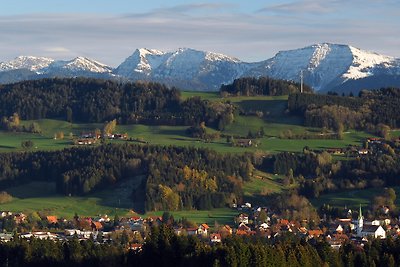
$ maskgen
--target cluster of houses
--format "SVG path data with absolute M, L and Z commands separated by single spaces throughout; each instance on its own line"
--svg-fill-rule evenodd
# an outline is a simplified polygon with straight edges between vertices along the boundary
M 188 227 L 170 222 L 176 235 L 194 235 L 211 244 L 219 243 L 229 235 L 248 236 L 258 235 L 267 238 L 275 238 L 290 233 L 309 239 L 318 238 L 325 238 L 333 248 L 339 248 L 344 242 L 349 241 L 357 242 L 361 245 L 370 238 L 385 238 L 389 235 L 396 237 L 400 236 L 400 226 L 389 218 L 379 220 L 365 221 L 360 207 L 358 218 L 354 220 L 350 218 L 341 218 L 331 221 L 322 220 L 317 227 L 307 228 L 307 221 L 291 221 L 278 216 L 265 207 L 252 208 L 249 202 L 237 208 L 239 215 L 232 219 L 232 224 L 211 227 L 205 223 Z M 136 216 L 118 219 L 117 223 L 106 215 L 93 218 L 87 217 L 79 218 L 79 223 L 71 223 L 64 219 L 59 219 L 55 216 L 46 216 L 45 220 L 49 226 L 54 226 L 53 231 L 42 231 L 19 233 L 22 238 L 34 238 L 57 240 L 67 240 L 75 236 L 82 240 L 93 238 L 98 241 L 98 236 L 104 242 L 110 242 L 110 236 L 113 232 L 125 230 L 141 236 L 143 241 L 151 226 L 163 224 L 163 218 L 156 216 L 144 218 Z M 0 212 L 1 217 L 12 218 L 16 224 L 20 224 L 27 220 L 23 213 Z M 6 242 L 12 239 L 12 234 L 2 233 L 0 237 L 0 241 Z M 140 250 L 142 244 L 137 242 L 130 242 L 130 249 Z M 59 224 L 65 227 L 61 228 Z
M 398 138 L 394 138 L 391 140 L 386 140 L 382 138 L 371 137 L 365 139 L 365 147 L 350 146 L 345 148 L 327 148 L 326 151 L 331 154 L 336 155 L 343 155 L 360 156 L 367 155 L 373 153 L 382 153 L 382 151 L 384 151 L 385 146 L 389 145 L 391 146 L 395 142 L 400 142 L 400 137 Z
M 235 221 L 238 223 L 238 228 L 233 231 L 238 235 L 256 235 L 263 236 L 267 238 L 272 238 L 277 237 L 286 233 L 291 233 L 308 239 L 317 238 L 325 238 L 333 248 L 339 248 L 345 241 L 351 241 L 360 245 L 372 238 L 384 239 L 389 235 L 395 238 L 400 237 L 400 225 L 398 220 L 389 218 L 389 211 L 388 207 L 383 207 L 387 216 L 383 219 L 377 219 L 369 221 L 364 220 L 361 207 L 358 212 L 358 219 L 351 219 L 351 210 L 349 210 L 348 217 L 344 218 L 340 218 L 330 221 L 322 220 L 317 227 L 307 228 L 307 221 L 292 221 L 282 218 L 270 212 L 265 208 L 259 207 L 255 209 L 247 209 L 247 212 L 239 214 Z M 267 214 L 264 220 L 258 219 L 262 210 Z M 243 209 L 244 205 L 239 208 Z
M 128 134 L 124 133 L 125 134 L 119 133 L 114 133 L 116 134 L 111 133 L 107 134 L 102 134 L 99 132 L 88 132 L 84 133 L 81 133 L 81 134 L 78 138 L 74 139 L 74 144 L 77 145 L 90 145 L 95 144 L 103 137 L 107 139 L 116 140 L 127 140 L 128 138 Z

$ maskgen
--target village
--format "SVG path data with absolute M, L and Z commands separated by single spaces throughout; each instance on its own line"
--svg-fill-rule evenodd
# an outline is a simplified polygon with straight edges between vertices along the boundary
M 14 213 L 6 211 L 0 212 L 0 242 L 8 242 L 17 236 L 26 239 L 34 238 L 51 240 L 64 242 L 76 238 L 81 241 L 91 239 L 97 244 L 106 243 L 111 244 L 116 241 L 125 243 L 127 249 L 140 250 L 153 226 L 167 225 L 171 227 L 176 235 L 196 236 L 205 243 L 214 244 L 220 243 L 226 238 L 233 235 L 248 237 L 257 237 L 272 240 L 288 235 L 292 235 L 309 241 L 315 239 L 325 239 L 333 249 L 339 249 L 345 242 L 351 242 L 362 247 L 364 243 L 372 239 L 384 239 L 390 236 L 394 239 L 400 237 L 400 222 L 398 218 L 391 218 L 389 207 L 381 207 L 381 215 L 379 219 L 368 220 L 364 218 L 361 206 L 358 211 L 346 210 L 346 217 L 331 219 L 323 218 L 318 222 L 309 223 L 305 220 L 299 221 L 285 219 L 274 213 L 268 207 L 252 207 L 251 203 L 233 207 L 239 214 L 232 219 L 232 224 L 219 225 L 216 221 L 214 226 L 204 223 L 196 224 L 185 219 L 175 220 L 170 213 L 166 212 L 161 216 L 142 217 L 138 215 L 120 218 L 116 215 L 113 219 L 106 215 L 94 217 L 80 217 L 76 215 L 72 220 L 68 220 L 54 216 L 47 216 L 36 219 L 41 220 L 32 231 L 26 231 L 32 218 L 22 213 Z

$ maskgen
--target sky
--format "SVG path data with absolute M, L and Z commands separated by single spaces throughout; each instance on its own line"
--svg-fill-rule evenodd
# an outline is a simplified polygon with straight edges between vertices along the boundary
M 172 51 L 184 47 L 221 53 L 249 62 L 261 61 L 271 57 L 281 50 L 295 49 L 322 42 L 345 44 L 395 57 L 400 57 L 400 0 L 263 0 L 200 1 L 190 0 L 158 0 L 154 1 L 118 0 L 0 0 L 0 62 L 8 61 L 20 55 L 42 56 L 66 60 L 79 56 L 85 56 L 115 67 L 134 52 L 137 48 L 150 48 L 165 51 Z

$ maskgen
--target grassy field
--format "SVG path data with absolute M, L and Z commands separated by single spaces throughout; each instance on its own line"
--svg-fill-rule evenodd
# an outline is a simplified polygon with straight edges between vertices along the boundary
M 81 216 L 96 216 L 100 214 L 111 216 L 132 216 L 136 214 L 132 208 L 133 206 L 132 202 L 129 198 L 131 193 L 130 186 L 125 182 L 112 189 L 102 191 L 82 197 L 71 197 L 58 194 L 55 193 L 55 184 L 48 182 L 32 182 L 21 186 L 7 188 L 6 191 L 13 196 L 12 202 L 0 205 L 0 210 L 5 210 L 15 212 L 21 212 L 28 213 L 34 211 L 38 211 L 47 214 L 71 219 L 76 213 Z M 227 208 L 199 211 L 182 211 L 170 212 L 176 220 L 184 217 L 196 223 L 206 223 L 212 225 L 217 221 L 220 224 L 233 224 L 233 217 L 237 215 L 237 211 Z M 157 211 L 139 215 L 143 217 L 152 216 L 161 216 L 164 211 Z
M 23 212 L 28 213 L 31 211 L 40 211 L 52 215 L 56 215 L 60 217 L 72 218 L 76 212 L 78 215 L 91 216 L 95 216 L 99 214 L 103 214 L 124 216 L 129 214 L 130 210 L 125 203 L 130 200 L 123 197 L 123 196 L 117 201 L 113 200 L 117 197 L 121 196 L 121 194 L 116 194 L 115 190 L 102 191 L 98 193 L 83 197 L 69 197 L 55 193 L 55 184 L 47 182 L 32 182 L 27 184 L 15 187 L 4 189 L 13 196 L 12 202 L 0 205 L 0 210 L 7 210 L 15 212 Z
M 210 226 L 213 227 L 216 221 L 219 225 L 223 224 L 227 224 L 232 226 L 234 223 L 234 217 L 240 213 L 238 211 L 230 208 L 218 208 L 218 209 L 194 211 L 172 211 L 170 212 L 174 217 L 175 220 L 184 217 L 193 222 L 198 224 L 202 223 L 206 223 Z M 157 212 L 149 212 L 144 215 L 148 216 L 161 216 L 163 213 L 163 211 L 159 211 Z
M 359 205 L 366 206 L 370 205 L 374 197 L 378 195 L 382 194 L 382 188 L 370 188 L 372 189 L 349 190 L 321 195 L 319 198 L 311 200 L 312 204 L 317 208 L 324 204 L 328 204 L 333 207 L 342 208 L 346 207 L 350 208 L 355 209 L 359 207 Z M 397 195 L 400 195 L 400 187 L 394 187 Z M 398 197 L 395 204 L 400 205 L 400 199 Z
M 283 191 L 283 186 L 280 181 L 282 177 L 278 175 L 268 174 L 257 170 L 254 174 L 250 181 L 244 183 L 243 189 L 245 197 L 256 197 L 273 193 L 277 193 Z
M 190 97 L 200 97 L 203 99 L 211 100 L 212 101 L 221 99 L 220 96 L 219 92 L 208 92 L 190 91 L 181 91 L 181 96 L 183 100 L 184 100 Z
M 260 110 L 264 115 L 260 117 L 253 115 L 243 116 L 245 115 L 236 116 L 234 122 L 226 127 L 221 133 L 226 135 L 245 136 L 250 132 L 256 133 L 262 127 L 265 133 L 264 137 L 258 140 L 259 146 L 250 148 L 232 147 L 226 141 L 226 137 L 209 143 L 190 137 L 185 134 L 187 126 L 159 126 L 135 125 L 117 125 L 116 132 L 128 133 L 130 137 L 158 145 L 170 145 L 203 147 L 210 148 L 223 153 L 237 153 L 260 150 L 272 153 L 284 151 L 301 151 L 305 145 L 313 149 L 320 149 L 332 147 L 341 147 L 351 144 L 359 144 L 362 139 L 370 135 L 360 132 L 351 131 L 345 134 L 344 140 L 302 140 L 280 139 L 279 136 L 284 132 L 290 130 L 293 134 L 318 133 L 320 129 L 302 126 L 302 119 L 287 113 L 287 96 L 259 96 L 255 97 L 230 97 L 222 99 L 236 103 L 244 112 L 252 114 Z M 103 124 L 83 124 L 69 123 L 59 120 L 44 119 L 33 121 L 23 121 L 22 123 L 28 125 L 33 122 L 37 122 L 42 130 L 41 134 L 0 132 L 0 152 L 21 151 L 21 141 L 31 140 L 35 143 L 33 150 L 48 150 L 61 149 L 72 145 L 72 136 L 77 136 L 84 132 L 102 129 Z M 221 100 L 217 92 L 182 92 L 183 99 L 190 96 L 197 96 L 214 101 Z M 60 131 L 64 132 L 65 139 L 61 140 L 54 140 L 55 133 Z M 399 135 L 399 131 L 393 131 L 392 135 Z

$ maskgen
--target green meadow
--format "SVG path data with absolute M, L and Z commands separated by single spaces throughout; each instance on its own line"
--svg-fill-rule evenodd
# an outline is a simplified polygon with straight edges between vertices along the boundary
M 297 135 L 308 133 L 319 133 L 321 129 L 303 126 L 302 119 L 287 113 L 287 96 L 280 96 L 234 97 L 220 98 L 217 92 L 182 92 L 183 98 L 191 96 L 199 96 L 214 101 L 220 100 L 225 101 L 230 101 L 238 105 L 244 114 L 237 115 L 234 122 L 226 127 L 220 134 L 246 137 L 249 132 L 255 133 L 263 128 L 265 136 L 257 140 L 257 147 L 244 148 L 231 146 L 226 142 L 226 138 L 222 138 L 209 142 L 189 137 L 185 132 L 188 126 L 169 126 L 165 125 L 151 126 L 138 124 L 134 125 L 117 125 L 116 132 L 126 133 L 140 143 L 147 142 L 151 144 L 203 147 L 210 148 L 223 153 L 239 153 L 260 150 L 270 153 L 275 153 L 283 151 L 301 151 L 303 147 L 308 146 L 313 149 L 320 149 L 332 147 L 343 147 L 350 144 L 360 144 L 361 140 L 370 135 L 363 132 L 350 131 L 345 133 L 343 140 L 299 139 L 284 139 L 278 138 L 285 132 L 290 132 Z M 31 140 L 34 144 L 33 150 L 51 150 L 60 149 L 72 146 L 72 138 L 78 136 L 83 132 L 92 131 L 96 129 L 102 129 L 103 125 L 99 123 L 70 123 L 61 120 L 43 119 L 32 121 L 22 121 L 22 124 L 28 125 L 33 122 L 37 123 L 42 131 L 42 134 L 18 133 L 0 131 L 0 152 L 21 151 L 21 141 Z M 54 140 L 55 132 L 64 132 L 64 140 Z M 392 135 L 397 137 L 400 133 L 392 131 Z M 216 130 L 208 128 L 208 131 L 212 132 Z M 258 117 L 255 112 L 262 112 Z
M 311 201 L 314 206 L 318 208 L 324 204 L 327 204 L 333 207 L 342 208 L 346 207 L 349 208 L 356 209 L 360 206 L 370 206 L 375 196 L 382 194 L 383 188 L 371 188 L 369 189 L 347 190 L 339 192 L 333 193 L 324 194 L 320 196 L 316 199 L 312 199 Z M 400 193 L 400 187 L 394 187 L 397 197 Z M 400 205 L 400 200 L 398 197 L 396 200 L 396 205 Z
M 132 208 L 134 205 L 130 199 L 130 191 L 125 189 L 130 185 L 123 183 L 111 189 L 101 191 L 82 197 L 66 196 L 55 193 L 55 184 L 47 182 L 32 182 L 21 186 L 6 188 L 7 192 L 13 196 L 13 200 L 8 203 L 0 205 L 0 210 L 28 213 L 35 211 L 48 215 L 55 215 L 59 217 L 71 219 L 76 214 L 83 216 L 94 216 L 107 214 L 109 217 L 120 216 L 140 216 L 144 217 L 151 216 L 162 216 L 163 211 L 151 212 L 144 214 L 137 214 Z M 239 213 L 231 208 L 219 208 L 219 209 L 196 211 L 180 211 L 170 212 L 176 220 L 184 217 L 193 222 L 198 223 L 206 223 L 212 226 L 216 223 L 233 225 L 233 217 Z

